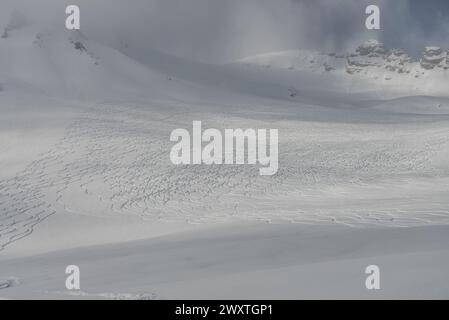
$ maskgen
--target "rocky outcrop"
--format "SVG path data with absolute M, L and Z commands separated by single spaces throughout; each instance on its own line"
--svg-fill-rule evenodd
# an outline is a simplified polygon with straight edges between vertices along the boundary
M 386 49 L 383 44 L 375 40 L 369 40 L 358 47 L 355 52 L 347 56 L 347 63 L 346 72 L 350 74 L 365 72 L 369 69 L 375 68 L 379 70 L 379 68 L 398 73 L 412 73 L 418 76 L 427 70 L 431 70 L 436 69 L 445 70 L 449 69 L 449 50 L 446 51 L 439 47 L 426 47 L 422 53 L 422 57 L 418 60 L 413 59 L 401 49 Z
M 349 55 L 347 58 L 347 72 L 351 74 L 362 72 L 367 67 L 385 68 L 390 71 L 401 73 L 405 73 L 409 72 L 408 65 L 413 61 L 411 57 L 406 54 L 402 49 L 386 49 L 382 43 L 376 40 L 368 40 L 357 48 L 354 54 Z
M 447 60 L 448 58 L 448 54 L 445 50 L 444 52 L 440 47 L 426 47 L 423 52 L 420 62 L 421 67 L 427 70 L 430 70 L 438 67 L 443 68 L 447 68 L 448 66 Z
M 449 50 L 438 48 L 440 47 L 426 47 L 421 58 L 410 57 L 403 49 L 390 49 L 386 47 L 380 42 L 376 40 L 370 40 L 363 43 L 350 53 L 321 53 L 316 51 L 304 50 L 290 51 L 260 55 L 255 58 L 258 64 L 265 67 L 275 67 L 284 68 L 290 70 L 298 70 L 317 73 L 339 73 L 343 72 L 353 75 L 357 74 L 363 77 L 388 80 L 414 78 L 430 78 L 434 75 L 449 77 Z
M 356 53 L 360 56 L 376 57 L 380 57 L 388 53 L 388 51 L 384 46 L 383 44 L 376 40 L 368 40 L 361 45 L 356 49 Z

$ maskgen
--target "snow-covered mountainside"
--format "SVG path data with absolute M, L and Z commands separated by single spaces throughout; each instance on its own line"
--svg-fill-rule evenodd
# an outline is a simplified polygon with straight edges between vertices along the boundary
M 15 90 L 53 95 L 79 97 L 114 96 L 114 92 L 136 94 L 148 90 L 148 84 L 154 82 L 155 74 L 149 72 L 145 67 L 116 50 L 102 45 L 90 40 L 79 31 L 69 32 L 62 28 L 57 28 L 32 24 L 14 17 L 5 27 L 0 38 L 0 84 L 3 90 Z
M 445 93 L 449 85 L 449 49 L 445 50 L 439 47 L 425 47 L 421 58 L 417 60 L 410 57 L 407 53 L 400 49 L 388 49 L 381 43 L 375 40 L 370 40 L 358 46 L 354 53 L 342 54 L 331 53 L 327 54 L 305 50 L 296 50 L 258 55 L 242 59 L 238 63 L 260 66 L 267 68 L 279 68 L 294 71 L 306 71 L 325 76 L 331 74 L 335 74 L 344 79 L 360 79 L 369 81 L 367 85 L 376 86 L 382 84 L 407 88 L 411 91 L 418 89 L 422 93 Z
M 388 50 L 375 41 L 366 43 L 353 54 L 341 56 L 302 51 L 266 54 L 229 64 L 204 64 L 154 51 L 138 54 L 129 47 L 125 55 L 117 48 L 101 44 L 82 33 L 35 25 L 16 15 L 0 32 L 0 235 L 0 298 L 70 298 L 139 299 L 168 298 L 360 298 L 449 297 L 449 252 L 448 243 L 449 207 L 449 112 L 447 54 L 438 48 L 428 48 L 420 61 L 414 61 L 400 51 Z M 279 170 L 275 176 L 261 176 L 254 165 L 172 165 L 170 133 L 177 128 L 191 129 L 193 120 L 201 120 L 205 129 L 270 128 L 279 129 Z M 373 294 L 363 284 L 367 264 L 378 264 L 382 271 L 382 290 Z M 81 267 L 81 291 L 65 290 L 65 266 L 74 264 Z

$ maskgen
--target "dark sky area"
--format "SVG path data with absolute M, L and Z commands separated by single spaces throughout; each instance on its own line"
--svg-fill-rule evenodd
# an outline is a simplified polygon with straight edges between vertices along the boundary
M 449 48 L 449 0 L 399 0 L 398 2 L 402 1 L 408 3 L 402 15 L 398 16 L 398 22 L 393 18 L 384 21 L 383 31 L 381 33 L 381 38 L 388 46 L 399 46 L 404 48 L 414 55 L 418 55 L 424 46 L 433 45 L 441 46 L 445 48 Z

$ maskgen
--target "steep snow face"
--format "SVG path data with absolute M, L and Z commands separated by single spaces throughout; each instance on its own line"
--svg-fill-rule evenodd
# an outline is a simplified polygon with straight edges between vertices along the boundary
M 23 23 L 16 19 L 14 23 L 9 23 L 4 29 L 0 41 L 0 86 L 5 90 L 15 90 L 64 96 L 84 97 L 97 96 L 121 96 L 126 93 L 135 94 L 148 91 L 156 75 L 135 61 L 122 54 L 118 51 L 91 41 L 80 32 L 59 30 L 62 28 L 50 28 Z
M 328 77 L 332 75 L 337 76 L 340 80 L 352 82 L 361 80 L 355 86 L 351 84 L 351 89 L 372 88 L 370 89 L 400 90 L 404 93 L 438 94 L 442 95 L 447 94 L 447 89 L 449 85 L 449 53 L 438 47 L 428 47 L 424 49 L 422 56 L 419 60 L 415 60 L 401 49 L 388 49 L 381 43 L 375 40 L 369 40 L 359 46 L 353 53 L 343 54 L 330 53 L 326 54 L 313 51 L 300 50 L 262 54 L 240 60 L 237 64 L 242 64 L 267 68 L 287 69 L 293 71 L 306 71 Z

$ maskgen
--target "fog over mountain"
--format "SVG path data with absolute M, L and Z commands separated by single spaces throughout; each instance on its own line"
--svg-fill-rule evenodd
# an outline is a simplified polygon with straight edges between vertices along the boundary
M 117 0 L 99 0 L 95 1 L 77 0 L 41 0 L 38 7 L 32 0 L 1 0 L 0 22 L 4 23 L 12 9 L 16 8 L 34 20 L 49 22 L 62 26 L 64 22 L 64 9 L 69 4 L 77 4 L 81 6 L 82 22 L 82 29 L 104 42 L 117 45 L 126 40 L 128 46 L 137 52 L 142 52 L 150 48 L 201 61 L 221 62 L 265 52 L 299 48 L 316 49 L 323 51 L 346 51 L 353 49 L 363 41 L 369 39 L 380 40 L 390 47 L 400 47 L 417 57 L 425 45 L 443 45 L 448 40 L 449 20 L 449 5 L 447 1 L 437 0 L 426 1 L 424 9 L 422 1 L 414 0 L 391 1 L 385 0 L 345 0 L 341 1 L 321 0 L 316 1 L 290 0 L 134 0 L 129 3 Z M 365 7 L 370 4 L 378 4 L 381 9 L 381 31 L 368 31 L 365 27 Z

